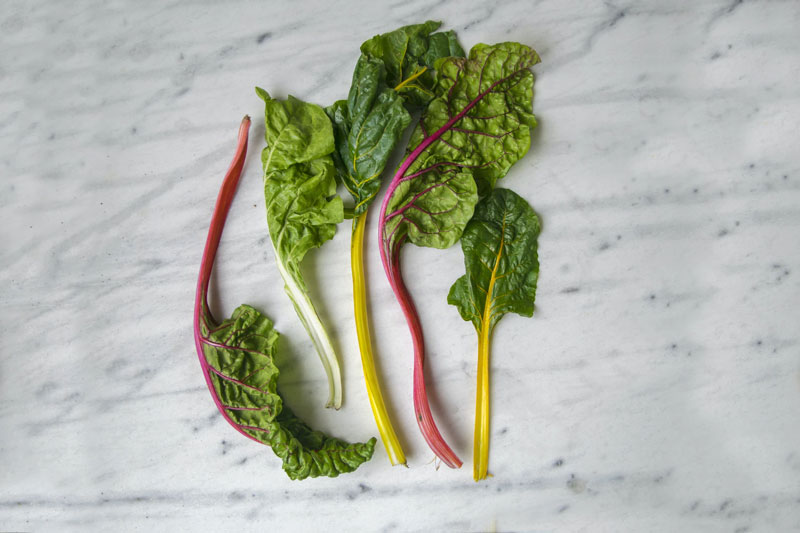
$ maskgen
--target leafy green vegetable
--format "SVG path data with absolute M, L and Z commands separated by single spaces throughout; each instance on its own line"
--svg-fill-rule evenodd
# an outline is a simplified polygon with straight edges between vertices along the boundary
M 335 169 L 330 155 L 334 148 L 334 138 L 330 121 L 321 107 L 301 101 L 291 96 L 285 101 L 274 100 L 264 89 L 257 88 L 257 93 L 265 102 L 265 135 L 267 146 L 262 153 L 265 182 L 265 195 L 268 225 L 278 267 L 285 284 L 285 289 L 313 342 L 327 374 L 329 389 L 327 406 L 340 407 L 342 400 L 341 374 L 337 357 L 329 337 L 308 295 L 308 290 L 298 265 L 310 249 L 318 247 L 334 236 L 337 224 L 344 219 L 342 200 L 336 194 Z
M 352 444 L 312 430 L 286 407 L 277 391 L 278 369 L 274 362 L 276 346 L 279 335 L 269 319 L 250 306 L 243 305 L 236 309 L 230 319 L 211 329 L 203 328 L 203 350 L 212 384 L 228 421 L 256 440 L 268 445 L 283 462 L 283 468 L 291 480 L 322 476 L 335 477 L 341 473 L 351 472 L 372 457 L 376 441 L 374 437 L 365 443 Z
M 529 317 L 533 314 L 539 267 L 537 252 L 537 239 L 541 229 L 540 221 L 531 207 L 512 190 L 496 189 L 479 203 L 461 238 L 466 270 L 466 274 L 455 282 L 448 295 L 448 303 L 457 307 L 462 318 L 473 323 L 479 339 L 473 474 L 475 481 L 486 478 L 488 466 L 489 434 L 489 348 L 491 332 L 501 317 L 510 312 Z
M 419 426 L 430 447 L 449 466 L 460 466 L 461 462 L 443 440 L 432 418 L 425 388 L 423 368 L 424 348 L 422 330 L 416 310 L 402 279 L 399 257 L 400 246 L 407 240 L 417 245 L 439 248 L 449 247 L 459 239 L 477 204 L 479 187 L 485 193 L 529 150 L 531 129 L 536 123 L 532 113 L 533 75 L 529 69 L 540 60 L 538 54 L 528 46 L 508 42 L 495 45 L 480 44 L 473 47 L 468 58 L 447 58 L 436 61 L 435 98 L 430 102 L 411 138 L 407 155 L 399 167 L 382 202 L 380 218 L 381 257 L 385 271 L 395 294 L 402 307 L 412 335 L 415 353 L 415 409 Z
M 421 24 L 405 26 L 393 31 L 376 36 L 362 44 L 361 50 L 363 54 L 380 60 L 385 66 L 387 74 L 386 83 L 397 90 L 409 101 L 415 105 L 426 105 L 434 96 L 431 88 L 435 82 L 431 71 L 437 60 L 447 57 L 461 57 L 465 55 L 453 31 L 431 33 L 440 27 L 441 21 L 428 21 Z
M 241 123 L 236 154 L 222 184 L 212 217 L 197 283 L 194 313 L 194 336 L 197 353 L 212 398 L 223 417 L 238 431 L 252 440 L 269 445 L 283 461 L 283 468 L 292 480 L 320 476 L 336 477 L 339 473 L 351 472 L 373 455 L 375 438 L 365 443 L 351 444 L 310 429 L 285 406 L 277 391 L 278 369 L 275 365 L 274 356 L 279 334 L 273 329 L 272 322 L 250 306 L 243 305 L 236 309 L 231 318 L 217 325 L 208 307 L 207 296 L 211 273 L 227 215 L 244 165 L 250 121 L 246 116 Z
M 353 282 L 355 320 L 368 395 L 378 429 L 392 464 L 405 464 L 405 456 L 385 407 L 375 368 L 369 329 L 363 263 L 363 251 L 367 209 L 380 188 L 380 177 L 392 152 L 412 119 L 406 108 L 412 105 L 426 103 L 432 96 L 433 77 L 428 69 L 437 59 L 453 54 L 464 55 L 452 32 L 432 33 L 441 23 L 430 21 L 424 24 L 409 26 L 372 38 L 364 44 L 354 72 L 348 98 L 335 103 L 326 110 L 333 123 L 336 148 L 333 155 L 339 179 L 354 199 L 353 231 L 351 241 L 351 266 Z
M 326 110 L 334 125 L 336 147 L 333 156 L 341 180 L 355 201 L 355 216 L 363 214 L 380 188 L 380 175 L 404 131 L 412 121 L 406 107 L 412 104 L 426 104 L 433 96 L 433 64 L 444 57 L 465 55 L 452 31 L 431 33 L 440 26 L 441 22 L 429 21 L 423 24 L 411 25 L 371 38 L 362 45 L 362 53 L 357 62 L 347 100 L 337 101 Z
M 380 188 L 380 178 L 388 159 L 411 120 L 411 116 L 405 108 L 403 100 L 396 91 L 385 84 L 385 68 L 382 61 L 362 55 L 357 62 L 348 99 L 338 101 L 326 110 L 333 123 L 336 145 L 334 155 L 339 177 L 355 201 L 354 214 L 358 216 L 364 213 Z
M 541 227 L 538 217 L 525 200 L 511 190 L 497 188 L 479 203 L 461 238 L 467 273 L 456 281 L 448 296 L 448 303 L 456 305 L 463 320 L 471 321 L 479 333 L 487 323 L 490 331 L 504 314 L 511 312 L 528 317 L 532 317 L 538 273 L 537 240 Z

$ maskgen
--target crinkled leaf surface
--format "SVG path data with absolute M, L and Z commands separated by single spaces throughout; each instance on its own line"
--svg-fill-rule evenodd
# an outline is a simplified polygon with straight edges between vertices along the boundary
M 274 358 L 279 335 L 268 318 L 250 306 L 242 305 L 236 309 L 231 317 L 217 326 L 209 322 L 210 318 L 206 313 L 201 324 L 202 340 L 207 372 L 224 416 L 238 429 L 258 441 L 270 446 L 275 454 L 282 459 L 284 470 L 291 479 L 302 479 L 321 476 L 335 477 L 342 473 L 351 472 L 372 457 L 376 440 L 372 437 L 368 442 L 352 444 L 311 429 L 287 408 L 277 390 L 278 370 Z
M 424 105 L 433 97 L 433 63 L 444 57 L 465 55 L 452 31 L 432 33 L 441 23 L 430 21 L 423 24 L 408 26 L 374 37 L 362 45 L 362 52 L 354 71 L 348 99 L 336 102 L 326 110 L 333 124 L 336 148 L 333 157 L 341 180 L 355 201 L 354 212 L 356 216 L 364 213 L 380 188 L 380 177 L 392 152 L 411 121 L 411 117 L 406 108 L 410 104 Z
M 326 110 L 333 124 L 336 146 L 334 157 L 340 178 L 355 201 L 354 211 L 357 216 L 364 213 L 380 188 L 380 176 L 384 169 L 388 158 L 411 121 L 411 116 L 405 108 L 403 100 L 396 91 L 385 85 L 385 66 L 382 61 L 362 55 L 358 61 L 347 101 L 339 101 Z
M 261 155 L 265 174 L 265 195 L 268 225 L 273 244 L 279 257 L 301 287 L 306 288 L 299 269 L 299 263 L 310 249 L 318 247 L 334 236 L 337 224 L 344 219 L 342 200 L 336 194 L 335 169 L 330 155 L 335 147 L 331 123 L 323 109 L 316 105 L 303 102 L 291 96 L 285 101 L 273 100 L 264 90 L 258 90 L 259 95 L 265 100 L 266 146 Z
M 537 253 L 537 239 L 541 228 L 539 218 L 525 200 L 512 191 L 498 188 L 479 203 L 461 238 L 461 244 L 464 255 L 466 274 L 457 280 L 451 288 L 448 297 L 448 303 L 456 306 L 463 319 L 472 322 L 479 334 L 484 326 L 491 330 L 504 314 L 511 312 L 524 316 L 532 316 L 539 268 Z
M 256 90 L 265 103 L 265 134 L 267 145 L 262 153 L 267 221 L 278 268 L 284 281 L 285 291 L 292 301 L 299 317 L 315 346 L 328 378 L 329 394 L 326 406 L 340 408 L 342 401 L 341 373 L 337 357 L 330 338 L 309 296 L 299 265 L 306 253 L 334 236 L 337 224 L 344 219 L 343 201 L 336 194 L 335 167 L 330 155 L 334 148 L 334 140 L 331 122 L 321 107 L 290 97 L 284 101 L 273 100 L 262 88 Z
M 389 87 L 396 88 L 413 105 L 423 106 L 435 96 L 431 89 L 435 80 L 432 70 L 436 61 L 446 57 L 464 57 L 464 51 L 458 43 L 455 33 L 451 31 L 432 33 L 442 25 L 437 21 L 428 21 L 421 24 L 405 26 L 393 31 L 376 36 L 363 43 L 361 49 L 363 54 L 381 60 L 385 66 L 387 75 L 386 82 Z
M 327 117 L 321 107 L 300 100 L 290 95 L 285 101 L 272 99 L 266 90 L 256 88 L 257 95 L 265 101 L 265 138 L 268 146 L 262 151 L 262 161 L 265 171 L 283 170 L 297 163 L 307 162 L 330 154 L 333 150 L 333 136 Z
M 449 247 L 458 240 L 477 203 L 478 197 L 476 181 L 484 191 L 493 186 L 530 148 L 530 130 L 536 123 L 532 113 L 533 79 L 530 67 L 539 62 L 537 53 L 525 45 L 510 42 L 491 45 L 478 44 L 472 49 L 468 58 L 445 58 L 437 62 L 436 97 L 429 105 L 412 135 L 406 159 L 401 165 L 390 189 L 385 216 L 384 240 L 390 250 L 406 236 L 414 244 L 439 248 Z
M 387 234 L 390 241 L 395 241 L 398 232 L 407 236 L 410 241 L 418 245 L 439 248 L 447 248 L 457 241 L 465 225 L 472 215 L 478 198 L 475 182 L 469 170 L 452 167 L 447 172 L 429 172 L 413 179 L 400 182 L 388 206 Z

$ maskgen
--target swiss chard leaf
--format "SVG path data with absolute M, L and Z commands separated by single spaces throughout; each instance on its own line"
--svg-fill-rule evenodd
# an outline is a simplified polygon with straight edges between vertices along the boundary
M 385 64 L 387 75 L 386 82 L 391 87 L 395 88 L 414 105 L 424 105 L 434 97 L 431 87 L 435 84 L 432 70 L 436 61 L 441 58 L 453 56 L 461 58 L 465 55 L 453 31 L 432 33 L 442 25 L 437 21 L 428 21 L 424 23 L 406 26 L 393 31 L 376 36 L 363 43 L 361 49 L 362 53 L 381 60 Z
M 396 91 L 385 85 L 385 66 L 382 61 L 362 55 L 357 62 L 348 99 L 337 102 L 326 110 L 333 124 L 336 146 L 333 156 L 342 182 L 355 201 L 354 212 L 356 216 L 363 214 L 380 188 L 380 176 L 384 169 L 388 158 L 411 121 L 411 116 L 405 108 L 403 100 Z
M 520 197 L 510 190 L 496 189 L 478 204 L 475 215 L 466 228 L 461 240 L 465 260 L 466 274 L 457 280 L 450 290 L 447 302 L 457 307 L 463 319 L 472 322 L 478 333 L 478 361 L 473 463 L 473 476 L 476 482 L 487 477 L 490 431 L 490 404 L 489 381 L 490 337 L 493 328 L 504 314 L 512 312 L 525 316 L 532 316 L 538 275 L 537 239 L 540 231 L 540 222 L 532 208 Z
M 446 58 L 437 62 L 436 98 L 428 106 L 410 140 L 408 154 L 397 173 L 387 194 L 384 237 L 389 247 L 405 236 L 414 244 L 439 248 L 449 247 L 459 238 L 478 200 L 477 185 L 469 185 L 473 178 L 483 190 L 493 185 L 507 173 L 511 165 L 527 153 L 530 146 L 530 129 L 537 124 L 532 113 L 533 75 L 529 68 L 540 60 L 535 51 L 518 43 L 502 43 L 492 46 L 480 44 L 472 48 L 469 58 Z
M 250 306 L 243 305 L 236 309 L 231 317 L 217 326 L 210 322 L 206 313 L 201 324 L 201 341 L 206 364 L 204 368 L 225 418 L 238 429 L 253 439 L 268 445 L 283 462 L 283 469 L 291 479 L 302 479 L 321 476 L 335 477 L 341 473 L 351 472 L 372 457 L 376 440 L 372 438 L 365 443 L 352 444 L 312 430 L 286 407 L 277 391 L 278 370 L 274 358 L 279 335 L 269 319 Z
M 225 222 L 243 169 L 246 156 L 250 118 L 245 116 L 240 126 L 236 153 L 222 183 L 211 220 L 196 287 L 194 314 L 194 341 L 204 377 L 218 410 L 233 427 L 252 440 L 269 445 L 283 461 L 283 468 L 293 480 L 323 475 L 334 477 L 340 473 L 352 471 L 372 456 L 375 440 L 353 445 L 312 430 L 289 411 L 277 391 L 278 369 L 275 365 L 274 355 L 279 334 L 273 329 L 271 321 L 249 306 L 240 306 L 229 319 L 217 324 L 208 308 L 207 297 L 211 274 Z
M 299 265 L 307 252 L 333 238 L 337 225 L 344 217 L 342 199 L 336 195 L 335 167 L 330 155 L 334 148 L 334 140 L 331 122 L 321 107 L 290 97 L 285 101 L 273 100 L 266 91 L 257 88 L 257 93 L 265 101 L 266 147 L 261 154 L 264 171 L 267 220 L 278 267 L 284 281 L 286 291 L 293 302 L 299 317 L 310 335 L 327 374 L 329 385 L 328 405 L 339 409 L 342 401 L 341 378 L 338 360 L 329 337 L 310 299 Z
M 539 218 L 526 201 L 512 191 L 498 188 L 479 203 L 461 238 L 461 244 L 464 255 L 466 274 L 457 280 L 450 290 L 447 302 L 457 307 L 462 318 L 472 322 L 478 332 L 487 327 L 491 330 L 504 313 L 512 312 L 525 316 L 532 316 L 538 275 L 537 239 L 541 228 Z
M 355 201 L 354 211 L 356 216 L 363 214 L 380 188 L 380 178 L 388 159 L 411 120 L 406 106 L 426 104 L 433 96 L 434 77 L 431 70 L 435 62 L 444 57 L 465 55 L 452 31 L 432 33 L 442 23 L 429 21 L 423 24 L 407 26 L 374 37 L 364 43 L 353 74 L 348 100 L 337 101 L 326 110 L 333 123 L 336 146 L 333 157 L 341 180 Z

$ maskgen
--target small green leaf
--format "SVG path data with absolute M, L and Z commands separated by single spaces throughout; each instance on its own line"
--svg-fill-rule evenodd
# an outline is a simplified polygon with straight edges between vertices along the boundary
M 538 275 L 537 239 L 541 229 L 539 218 L 526 201 L 511 190 L 497 188 L 479 203 L 461 238 L 461 244 L 464 255 L 466 274 L 457 280 L 451 288 L 448 297 L 448 303 L 457 307 L 462 318 L 472 322 L 479 333 L 486 326 L 491 330 L 500 318 L 509 311 L 524 316 L 532 316 Z
M 312 430 L 286 407 L 277 390 L 279 372 L 274 360 L 279 335 L 268 318 L 250 306 L 243 305 L 236 309 L 231 317 L 218 325 L 210 324 L 208 314 L 204 314 L 201 328 L 203 353 L 207 364 L 204 368 L 225 418 L 238 429 L 254 439 L 271 447 L 274 453 L 282 459 L 284 472 L 292 479 L 323 476 L 334 477 L 354 470 L 372 457 L 376 440 L 372 437 L 368 442 L 352 444 Z

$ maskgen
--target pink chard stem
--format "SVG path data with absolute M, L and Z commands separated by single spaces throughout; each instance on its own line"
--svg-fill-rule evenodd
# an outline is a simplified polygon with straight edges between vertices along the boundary
M 424 169 L 409 176 L 404 176 L 411 166 L 428 147 L 441 138 L 443 134 L 452 128 L 480 101 L 500 84 L 516 74 L 494 82 L 435 132 L 427 136 L 406 158 L 398 168 L 383 198 L 380 211 L 378 234 L 382 264 L 393 291 L 404 313 L 412 338 L 414 350 L 413 397 L 417 422 L 421 432 L 432 451 L 449 467 L 456 468 L 461 466 L 462 462 L 443 439 L 432 417 L 424 381 L 424 337 L 417 311 L 402 279 L 399 252 L 404 240 L 404 236 L 397 238 L 386 233 L 386 223 L 393 215 L 387 216 L 388 205 L 399 184 L 419 176 L 432 169 Z
M 230 419 L 224 406 L 220 402 L 210 376 L 212 371 L 205 357 L 203 350 L 203 345 L 212 343 L 203 332 L 204 326 L 206 331 L 215 327 L 207 302 L 207 295 L 211 273 L 225 223 L 244 165 L 246 155 L 250 120 L 249 116 L 245 116 L 239 128 L 236 152 L 221 186 L 213 213 L 205 246 L 201 261 L 201 265 L 196 288 L 196 294 L 194 312 L 194 337 L 198 356 L 207 385 L 218 409 L 225 419 L 238 431 L 250 439 L 261 442 L 243 431 L 241 427 Z
M 392 267 L 394 284 L 393 289 L 400 303 L 410 329 L 414 348 L 413 389 L 413 399 L 416 419 L 422 434 L 431 449 L 446 465 L 452 468 L 459 468 L 463 465 L 459 458 L 447 444 L 441 435 L 433 419 L 428 400 L 424 377 L 424 342 L 422 330 L 417 311 L 412 299 L 406 288 L 401 275 L 399 260 L 399 253 L 394 253 Z

